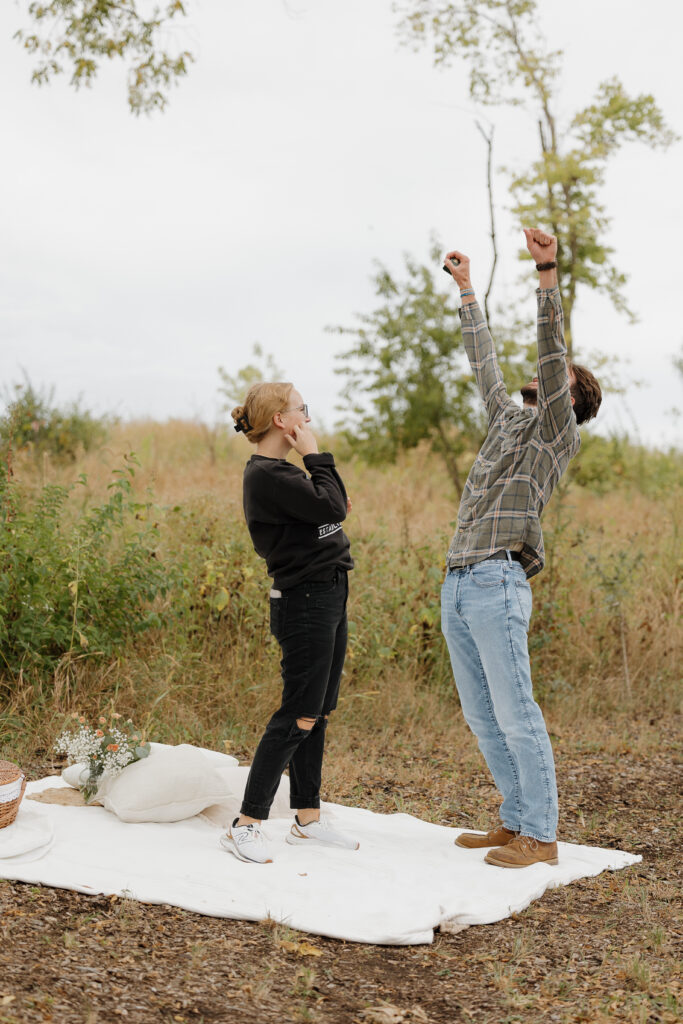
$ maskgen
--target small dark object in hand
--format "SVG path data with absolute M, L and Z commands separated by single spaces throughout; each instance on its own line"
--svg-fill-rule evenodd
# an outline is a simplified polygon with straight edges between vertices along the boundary
M 457 258 L 453 257 L 449 260 L 456 266 L 457 266 L 461 263 L 460 262 Z M 446 273 L 451 274 L 450 270 L 446 264 L 445 263 L 442 269 L 446 272 Z

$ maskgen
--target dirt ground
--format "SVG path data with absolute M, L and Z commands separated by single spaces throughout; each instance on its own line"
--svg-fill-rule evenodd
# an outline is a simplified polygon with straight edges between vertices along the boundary
M 642 864 L 548 892 L 522 913 L 498 924 L 472 927 L 456 935 L 437 934 L 433 945 L 412 947 L 365 946 L 296 933 L 280 925 L 212 919 L 168 907 L 0 881 L 0 1024 L 52 1021 L 62 1024 L 91 1024 L 121 1020 L 134 1024 L 150 1022 L 276 1024 L 307 1021 L 327 1024 L 441 1024 L 464 1021 L 491 1022 L 674 1022 L 681 1018 L 680 952 L 683 929 L 676 911 L 681 889 L 680 801 L 683 773 L 665 743 L 654 753 L 616 753 L 561 745 L 557 752 L 562 839 L 623 849 L 642 854 Z M 351 789 L 326 794 L 332 799 L 387 811 L 408 810 L 444 823 L 481 825 L 495 819 L 496 795 L 477 759 L 465 758 L 454 779 L 452 753 L 439 749 L 430 754 L 429 765 L 406 764 L 406 758 L 388 755 L 357 776 Z M 419 787 L 407 793 L 403 779 L 413 770 L 415 777 L 432 779 L 428 801 Z M 32 765 L 32 778 L 53 770 L 46 761 Z M 449 811 L 457 787 L 458 811 Z M 440 797 L 443 814 L 433 816 Z

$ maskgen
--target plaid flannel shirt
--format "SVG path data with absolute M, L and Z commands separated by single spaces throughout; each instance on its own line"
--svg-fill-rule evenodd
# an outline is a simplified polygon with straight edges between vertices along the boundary
M 468 475 L 458 513 L 457 527 L 447 554 L 447 567 L 458 568 L 481 561 L 500 550 L 518 551 L 528 579 L 541 571 L 545 561 L 540 516 L 556 485 L 580 446 L 580 437 L 571 401 L 563 329 L 563 312 L 558 288 L 537 291 L 538 379 L 537 407 L 520 407 L 507 393 L 488 327 L 477 302 L 463 305 L 460 312 L 464 344 L 490 419 L 487 437 Z

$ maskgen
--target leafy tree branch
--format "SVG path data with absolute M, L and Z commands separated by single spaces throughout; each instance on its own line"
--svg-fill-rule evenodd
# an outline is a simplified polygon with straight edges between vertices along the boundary
M 490 106 L 514 105 L 526 109 L 538 123 L 539 152 L 526 169 L 508 172 L 513 200 L 512 212 L 525 224 L 544 224 L 559 238 L 558 274 L 565 316 L 565 329 L 570 355 L 572 351 L 572 316 L 579 288 L 588 287 L 606 294 L 616 309 L 633 319 L 625 298 L 626 277 L 613 263 L 614 250 L 604 241 L 610 222 L 601 194 L 609 161 L 626 143 L 641 142 L 654 149 L 665 149 L 677 140 L 651 94 L 629 95 L 617 77 L 607 79 L 598 85 L 593 102 L 564 121 L 558 115 L 557 83 L 563 57 L 562 51 L 549 49 L 539 29 L 539 0 L 463 0 L 453 3 L 436 0 L 399 0 L 393 5 L 399 16 L 399 39 L 418 48 L 430 45 L 436 66 L 446 67 L 457 60 L 465 62 L 469 72 L 469 91 L 473 101 Z M 520 258 L 529 259 L 525 250 L 520 250 Z
M 193 57 L 188 50 L 169 51 L 165 42 L 171 23 L 187 15 L 182 0 L 170 0 L 163 6 L 136 0 L 35 0 L 29 4 L 28 13 L 34 24 L 34 31 L 20 29 L 15 35 L 28 53 L 38 58 L 31 79 L 39 85 L 48 84 L 57 74 L 70 73 L 70 83 L 76 88 L 92 85 L 103 61 L 119 58 L 128 64 L 128 101 L 131 111 L 137 115 L 165 109 L 168 89 L 186 74 Z

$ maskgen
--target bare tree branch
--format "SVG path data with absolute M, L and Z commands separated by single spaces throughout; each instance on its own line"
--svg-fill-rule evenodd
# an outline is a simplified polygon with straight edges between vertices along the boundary
M 489 279 L 484 298 L 484 310 L 487 323 L 490 323 L 488 303 L 489 296 L 491 292 L 498 259 L 497 244 L 495 226 L 495 215 L 492 184 L 492 161 L 493 139 L 495 127 L 491 126 L 489 135 L 484 130 L 479 121 L 475 121 L 476 126 L 486 143 L 487 147 L 487 187 L 489 206 L 490 228 L 493 256 Z

